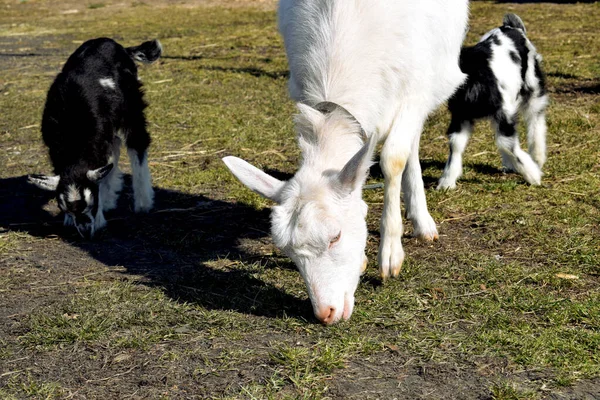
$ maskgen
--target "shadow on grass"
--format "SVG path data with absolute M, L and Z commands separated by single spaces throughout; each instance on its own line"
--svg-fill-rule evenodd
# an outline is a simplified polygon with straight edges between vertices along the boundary
M 311 306 L 307 300 L 302 300 L 256 278 L 247 269 L 236 269 L 235 261 L 241 260 L 247 263 L 260 262 L 262 268 L 280 268 L 277 258 L 243 245 L 244 239 L 267 240 L 269 228 L 268 209 L 258 211 L 245 205 L 218 201 L 202 196 L 155 188 L 155 211 L 145 215 L 134 214 L 131 210 L 132 202 L 129 176 L 125 177 L 125 185 L 117 209 L 105 213 L 109 225 L 92 240 L 85 240 L 79 237 L 75 230 L 63 227 L 56 206 L 47 203 L 53 198 L 51 193 L 42 191 L 27 183 L 26 176 L 0 179 L 0 231 L 22 231 L 37 237 L 59 236 L 63 241 L 85 251 L 93 258 L 108 266 L 123 266 L 127 273 L 144 276 L 148 285 L 158 287 L 175 300 L 196 303 L 208 309 L 221 309 L 274 318 L 284 316 L 311 320 Z M 215 267 L 210 262 L 225 258 L 233 261 L 227 268 Z M 59 268 L 62 263 L 59 256 L 54 260 L 46 260 Z M 290 262 L 285 259 L 282 268 L 292 268 Z M 53 241 L 48 241 L 47 246 L 53 246 Z
M 575 93 L 580 94 L 595 95 L 600 94 L 600 82 L 595 84 L 583 85 L 565 85 L 556 87 L 554 91 L 557 93 Z
M 256 77 L 267 77 L 274 79 L 289 78 L 289 71 L 266 71 L 262 69 L 254 67 L 245 67 L 241 68 L 237 67 L 208 66 L 198 66 L 199 69 L 210 71 L 217 71 L 231 73 L 238 73 L 247 74 Z M 192 56 L 162 56 L 163 59 L 178 60 L 189 61 L 204 60 L 208 58 L 200 55 L 196 56 L 190 55 Z

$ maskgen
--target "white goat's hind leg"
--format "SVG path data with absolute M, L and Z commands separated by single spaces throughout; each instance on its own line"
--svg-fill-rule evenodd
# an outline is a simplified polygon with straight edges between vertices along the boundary
M 549 100 L 546 95 L 531 99 L 525 106 L 523 112 L 527 126 L 527 131 L 528 147 L 529 153 L 541 170 L 546 160 L 546 135 L 547 129 L 545 117 L 545 109 Z
M 134 208 L 135 212 L 148 212 L 153 206 L 154 192 L 152 186 L 150 173 L 148 165 L 147 151 L 140 156 L 137 150 L 130 148 L 128 150 L 128 155 L 130 160 L 132 172 L 132 180 L 134 196 Z
M 378 257 L 380 272 L 383 279 L 398 276 L 404 259 L 404 251 L 401 243 L 403 231 L 400 196 L 403 172 L 410 156 L 412 142 L 419 134 L 422 123 L 410 117 L 412 113 L 405 110 L 402 115 L 407 115 L 410 120 L 406 121 L 396 121 L 384 143 L 381 154 L 380 163 L 385 179 L 384 196 L 384 206 L 380 228 L 381 236 Z
M 411 151 L 406 167 L 403 173 L 402 184 L 407 218 L 413 222 L 414 232 L 414 236 L 424 240 L 431 241 L 436 240 L 438 236 L 437 228 L 435 222 L 429 213 L 427 207 L 426 199 L 419 158 L 419 151 L 420 135 L 417 135 L 413 140 Z
M 448 189 L 456 189 L 456 180 L 461 176 L 463 171 L 462 156 L 465 150 L 473 129 L 473 125 L 472 121 L 457 121 L 453 120 L 450 125 L 448 134 L 449 138 L 449 156 L 442 175 L 438 183 L 437 190 Z
M 515 128 L 515 124 L 504 121 L 493 121 L 496 131 L 496 143 L 503 157 L 513 166 L 515 171 L 522 175 L 527 182 L 533 185 L 537 185 L 541 184 L 541 179 L 542 173 L 539 167 L 533 160 L 530 155 L 521 149 Z

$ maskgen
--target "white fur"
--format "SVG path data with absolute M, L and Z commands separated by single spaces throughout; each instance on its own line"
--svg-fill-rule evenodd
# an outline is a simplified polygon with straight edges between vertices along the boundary
M 122 189 L 123 181 L 122 174 L 119 168 L 120 149 L 121 141 L 120 137 L 117 135 L 113 141 L 112 154 L 108 162 L 113 164 L 113 168 L 109 174 L 100 184 L 100 191 L 102 191 L 102 198 L 103 200 L 101 204 L 104 211 L 107 211 L 116 208 L 119 195 Z
M 225 161 L 234 174 L 248 187 L 278 202 L 272 213 L 272 234 L 274 242 L 293 259 L 306 283 L 316 317 L 327 324 L 350 318 L 354 304 L 354 295 L 365 260 L 367 206 L 362 199 L 361 192 L 376 142 L 385 140 L 380 162 L 385 176 L 385 203 L 381 226 L 382 233 L 379 260 L 382 277 L 398 274 L 403 260 L 400 192 L 403 185 L 407 202 L 407 214 L 413 219 L 416 235 L 429 239 L 437 238 L 437 228 L 427 209 L 418 156 L 419 138 L 424 120 L 431 111 L 449 97 L 466 78 L 457 65 L 467 19 L 467 0 L 362 0 L 281 0 L 279 10 L 279 27 L 284 38 L 290 69 L 290 95 L 297 101 L 300 112 L 295 122 L 303 161 L 294 177 L 287 182 L 279 182 L 258 169 L 229 157 Z M 343 106 L 358 120 L 371 139 L 363 145 L 355 122 L 339 111 L 325 115 L 310 107 L 327 100 Z M 336 243 L 330 243 L 340 231 L 342 236 Z
M 154 192 L 152 186 L 150 173 L 148 165 L 148 159 L 147 154 L 144 154 L 143 164 L 139 162 L 138 152 L 132 149 L 128 149 L 128 154 L 132 170 L 132 181 L 134 196 L 134 208 L 135 212 L 148 212 L 153 206 Z
M 513 42 L 498 32 L 496 36 L 500 41 L 500 46 L 494 46 L 490 66 L 498 81 L 498 85 L 503 101 L 503 111 L 506 116 L 515 116 L 522 106 L 522 98 L 519 93 L 523 84 L 520 70 L 510 58 L 509 52 L 516 52 Z M 542 173 L 540 168 L 527 153 L 521 150 L 518 139 L 505 137 L 499 132 L 497 124 L 492 123 L 497 131 L 496 142 L 501 154 L 504 166 L 507 170 L 519 172 L 527 182 L 534 185 L 540 185 Z M 527 78 L 533 82 L 532 87 L 538 86 L 534 73 L 533 62 L 529 65 Z M 543 152 L 545 156 L 545 143 Z M 534 56 L 530 50 L 530 56 Z M 535 127 L 536 122 L 532 122 Z M 535 137 L 530 135 L 531 139 Z
M 115 90 L 116 89 L 116 85 L 113 79 L 111 78 L 103 78 L 99 79 L 99 84 L 103 87 L 109 89 Z
M 473 130 L 473 123 L 466 121 L 462 123 L 460 132 L 451 133 L 449 137 L 450 155 L 442 176 L 439 181 L 437 189 L 452 189 L 456 188 L 456 181 L 462 174 L 463 169 L 462 162 L 462 156 L 465 150 L 472 132 Z
M 67 188 L 67 202 L 73 202 L 81 200 L 81 195 L 78 188 L 77 187 L 73 185 L 69 185 Z
M 46 176 L 43 175 L 39 176 L 28 176 L 28 182 L 35 185 L 43 190 L 54 191 L 56 190 L 60 180 L 60 176 Z
M 541 94 L 541 85 L 535 73 L 535 61 L 541 61 L 541 57 L 531 42 L 526 39 L 525 43 L 529 51 L 525 79 L 521 76 L 521 65 L 512 60 L 511 54 L 519 54 L 512 40 L 504 34 L 500 28 L 495 28 L 486 33 L 481 39 L 480 43 L 494 36 L 500 44 L 491 44 L 492 54 L 489 64 L 501 95 L 502 107 L 501 117 L 506 119 L 509 124 L 514 123 L 520 111 L 524 116 L 527 126 L 527 135 L 529 150 L 529 155 L 520 148 L 518 137 L 506 137 L 513 132 L 501 132 L 498 122 L 493 120 L 499 116 L 490 116 L 492 120 L 492 125 L 496 131 L 496 142 L 502 158 L 503 170 L 519 172 L 527 182 L 533 185 L 540 185 L 542 174 L 541 170 L 546 160 L 546 131 L 545 112 L 548 102 L 548 97 Z M 456 181 L 462 174 L 462 155 L 465 149 L 473 129 L 472 122 L 467 120 L 462 123 L 460 132 L 449 132 L 450 146 L 450 155 L 442 176 L 439 181 L 437 189 L 455 189 Z M 531 95 L 524 99 L 520 92 L 524 87 L 532 91 Z

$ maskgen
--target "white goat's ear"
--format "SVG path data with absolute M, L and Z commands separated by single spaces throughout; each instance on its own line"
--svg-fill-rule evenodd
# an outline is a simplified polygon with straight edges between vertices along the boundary
M 368 176 L 370 167 L 373 163 L 372 158 L 377 142 L 373 137 L 370 137 L 361 149 L 352 157 L 338 174 L 337 179 L 339 186 L 344 193 L 349 193 L 361 187 Z
M 94 182 L 98 182 L 105 178 L 111 171 L 113 167 L 113 163 L 112 163 L 107 164 L 107 165 L 97 169 L 87 171 L 86 175 L 90 181 Z
M 222 160 L 239 181 L 250 189 L 262 196 L 278 203 L 280 203 L 279 194 L 285 183 L 273 177 L 243 160 L 239 158 L 231 156 L 222 158 Z
M 56 191 L 58 184 L 60 180 L 60 176 L 56 175 L 57 176 L 35 175 L 31 175 L 27 177 L 29 183 L 33 184 L 39 188 L 50 191 Z

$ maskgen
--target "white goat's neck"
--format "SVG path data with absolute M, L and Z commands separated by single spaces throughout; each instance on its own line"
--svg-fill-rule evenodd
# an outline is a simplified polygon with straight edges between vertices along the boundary
M 335 111 L 329 114 L 324 114 L 313 109 L 314 112 L 299 114 L 296 119 L 299 146 L 302 152 L 302 161 L 296 177 L 300 178 L 307 174 L 315 178 L 330 175 L 335 172 L 339 172 L 346 164 L 361 148 L 364 144 L 360 132 L 361 128 L 358 123 L 340 111 Z

